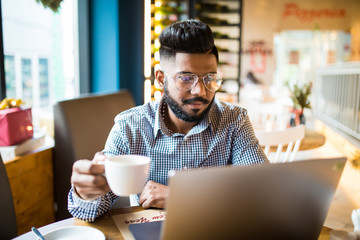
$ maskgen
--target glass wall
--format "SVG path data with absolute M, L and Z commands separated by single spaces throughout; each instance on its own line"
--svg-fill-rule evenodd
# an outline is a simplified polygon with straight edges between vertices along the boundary
M 51 117 L 53 104 L 60 100 L 73 98 L 79 95 L 78 78 L 75 74 L 75 59 L 74 48 L 75 44 L 74 33 L 74 19 L 77 19 L 77 15 L 74 16 L 74 8 L 77 4 L 77 0 L 62 0 L 59 11 L 55 12 L 35 0 L 2 0 L 2 19 L 3 29 L 6 96 L 9 98 L 19 98 L 23 100 L 26 106 L 31 107 L 33 114 L 34 126 L 47 128 L 50 126 L 40 126 L 41 118 Z

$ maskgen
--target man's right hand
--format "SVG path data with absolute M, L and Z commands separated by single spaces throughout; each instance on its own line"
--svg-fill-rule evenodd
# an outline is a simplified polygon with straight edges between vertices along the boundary
M 103 175 L 105 171 L 103 163 L 106 157 L 101 151 L 95 154 L 93 161 L 87 160 L 79 160 L 74 163 L 72 172 L 71 181 L 73 185 L 74 190 L 79 196 L 81 198 L 85 200 L 93 200 L 107 193 L 110 189 L 106 179 Z

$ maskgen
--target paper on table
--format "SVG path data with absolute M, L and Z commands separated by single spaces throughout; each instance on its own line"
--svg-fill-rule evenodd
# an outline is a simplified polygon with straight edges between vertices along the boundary
M 354 228 L 354 232 L 358 232 L 359 235 L 360 233 L 360 209 L 354 209 L 351 216 L 353 222 Z
M 164 210 L 156 210 L 150 209 L 152 210 L 146 210 L 130 213 L 114 215 L 112 217 L 117 226 L 125 240 L 134 240 L 134 238 L 128 227 L 130 223 L 131 224 L 141 223 L 165 220 L 166 216 L 166 214 Z
M 360 239 L 360 209 L 354 209 L 351 216 L 354 226 L 354 232 L 348 232 L 340 230 L 332 230 L 330 233 L 330 240 L 355 240 Z

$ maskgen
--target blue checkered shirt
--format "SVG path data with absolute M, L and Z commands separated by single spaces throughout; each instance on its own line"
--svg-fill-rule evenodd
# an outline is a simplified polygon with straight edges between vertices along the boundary
M 174 133 L 166 127 L 160 111 L 161 102 L 155 101 L 125 111 L 116 116 L 114 125 L 110 133 L 103 151 L 107 156 L 126 154 L 132 154 L 149 156 L 151 160 L 150 165 L 149 180 L 162 184 L 167 185 L 167 181 L 169 170 L 176 170 L 206 167 L 219 167 L 227 165 L 243 165 L 260 164 L 268 161 L 256 138 L 246 110 L 242 108 L 215 99 L 208 115 L 186 134 Z M 68 197 L 68 210 L 75 217 L 91 222 L 108 210 L 118 197 L 110 191 L 102 197 L 92 201 L 86 201 L 79 198 L 71 188 Z

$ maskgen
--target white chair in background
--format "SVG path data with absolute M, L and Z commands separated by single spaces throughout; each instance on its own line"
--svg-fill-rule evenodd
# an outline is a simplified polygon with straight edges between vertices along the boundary
M 255 134 L 258 139 L 261 146 L 266 146 L 264 151 L 271 163 L 285 162 L 289 161 L 290 162 L 294 161 L 296 154 L 299 149 L 301 141 L 305 135 L 305 125 L 300 125 L 295 127 L 284 129 L 286 130 L 268 131 L 263 130 L 259 131 L 255 131 Z M 270 146 L 277 146 L 277 150 L 275 154 L 270 152 Z M 282 155 L 282 149 L 287 143 L 287 148 L 286 152 Z
M 249 117 L 254 129 L 259 130 L 264 130 L 268 131 L 275 130 L 282 130 L 286 129 L 287 122 L 290 118 L 286 107 L 280 104 L 276 103 L 257 103 L 259 104 L 247 105 L 242 106 L 248 110 Z

